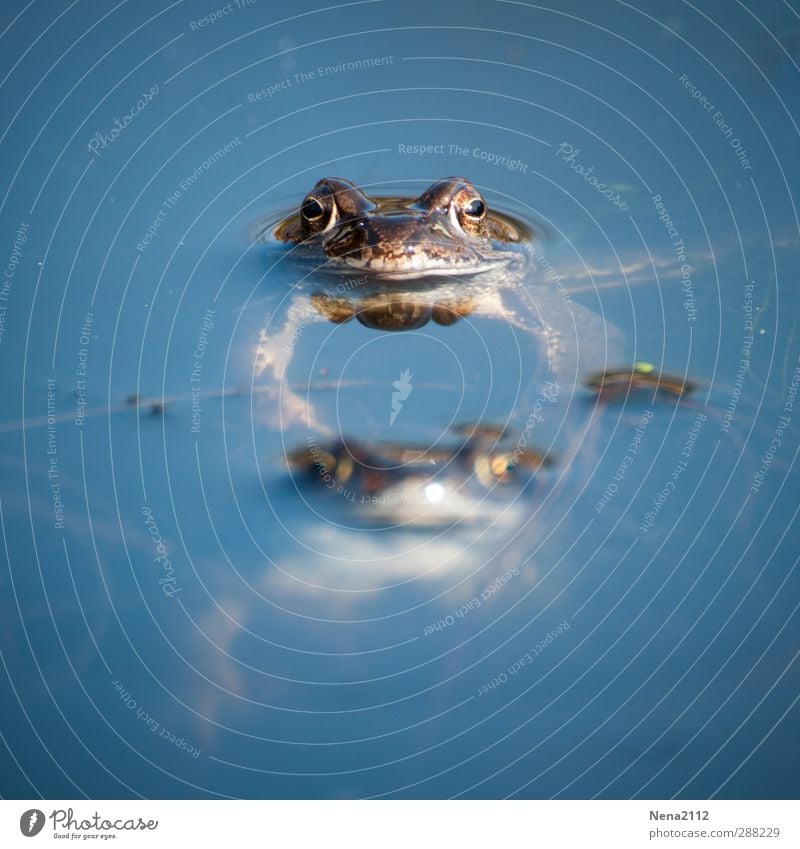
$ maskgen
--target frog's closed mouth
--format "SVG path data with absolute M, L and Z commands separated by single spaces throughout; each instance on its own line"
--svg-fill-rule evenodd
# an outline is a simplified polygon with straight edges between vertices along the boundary
M 530 232 L 523 224 L 504 214 L 489 209 L 485 200 L 469 181 L 461 177 L 450 177 L 436 182 L 416 198 L 370 197 L 348 180 L 332 178 L 321 179 L 303 201 L 298 212 L 281 222 L 273 233 L 279 241 L 295 243 L 297 253 L 315 260 L 323 270 L 367 275 L 385 280 L 406 280 L 434 276 L 470 276 L 505 269 L 522 261 L 520 248 L 530 243 Z

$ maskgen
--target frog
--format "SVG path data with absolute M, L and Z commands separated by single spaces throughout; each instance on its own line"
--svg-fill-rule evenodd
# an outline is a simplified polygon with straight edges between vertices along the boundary
M 512 248 L 524 245 L 530 238 L 530 231 L 523 224 L 496 210 L 490 210 L 485 200 L 469 181 L 461 177 L 449 177 L 435 182 L 416 198 L 369 196 L 350 181 L 339 178 L 322 178 L 302 200 L 299 211 L 281 222 L 275 231 L 276 239 L 296 245 L 295 254 L 324 265 L 325 272 L 366 275 L 386 282 L 421 281 L 442 276 L 472 277 L 477 275 L 502 274 L 522 260 L 522 253 Z
M 308 396 L 295 393 L 285 376 L 307 325 L 322 321 L 342 325 L 353 322 L 379 332 L 408 332 L 433 324 L 445 330 L 466 320 L 486 317 L 502 321 L 531 340 L 540 354 L 530 373 L 545 371 L 549 379 L 568 387 L 576 386 L 580 374 L 616 363 L 620 359 L 625 335 L 602 316 L 579 303 L 537 271 L 534 250 L 544 242 L 545 228 L 528 225 L 510 213 L 492 206 L 467 177 L 455 176 L 437 180 L 417 195 L 372 195 L 345 178 L 323 177 L 307 192 L 297 207 L 261 232 L 262 240 L 279 249 L 274 264 L 291 263 L 299 277 L 261 331 L 254 355 L 256 377 L 275 387 L 272 421 L 279 425 L 302 424 L 330 437 L 336 429 L 319 416 Z

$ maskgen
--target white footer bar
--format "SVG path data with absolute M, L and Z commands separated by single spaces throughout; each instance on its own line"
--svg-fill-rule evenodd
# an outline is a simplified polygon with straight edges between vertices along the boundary
M 378 849 L 444 847 L 448 849 L 515 849 L 519 847 L 606 847 L 640 849 L 644 847 L 769 847 L 800 846 L 800 803 L 792 801 L 380 801 L 25 801 L 0 801 L 0 847 L 74 843 L 158 847 L 222 845 L 227 849 L 240 846 L 320 847 L 326 849 Z

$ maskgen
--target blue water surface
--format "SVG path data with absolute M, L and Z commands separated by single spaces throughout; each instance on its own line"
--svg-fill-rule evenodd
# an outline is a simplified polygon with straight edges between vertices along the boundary
M 798 509 L 798 157 L 800 8 L 796 2 L 641 3 L 371 0 L 336 5 L 242 0 L 227 5 L 81 2 L 4 5 L 0 15 L 4 104 L 0 355 L 5 386 L 0 425 L 1 634 L 0 793 L 11 798 L 255 797 L 796 798 L 800 788 Z M 346 177 L 372 193 L 412 195 L 448 175 L 464 175 L 495 206 L 531 225 L 538 250 L 527 277 L 500 309 L 485 306 L 457 323 L 397 332 L 323 320 L 309 305 L 319 281 L 269 234 L 322 176 Z M 371 511 L 289 474 L 287 451 L 337 438 L 452 446 L 453 423 L 497 423 L 558 460 L 534 479 L 486 494 L 470 484 L 436 521 L 415 522 L 401 499 Z M 580 383 L 589 371 L 641 362 L 698 386 L 686 399 L 644 393 L 599 405 Z M 548 362 L 537 317 L 564 332 L 580 358 Z M 393 383 L 407 370 L 412 389 L 391 425 Z M 432 503 L 453 484 L 446 469 L 428 493 Z M 539 397 L 555 379 L 557 399 Z

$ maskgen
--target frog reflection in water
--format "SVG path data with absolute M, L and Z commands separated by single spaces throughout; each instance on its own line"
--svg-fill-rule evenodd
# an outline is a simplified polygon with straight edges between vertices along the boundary
M 346 179 L 320 179 L 297 210 L 274 228 L 275 240 L 293 245 L 283 258 L 305 262 L 308 272 L 295 288 L 282 316 L 273 315 L 261 338 L 256 361 L 256 370 L 279 386 L 281 424 L 303 423 L 328 438 L 337 432 L 318 416 L 307 397 L 296 396 L 284 378 L 306 324 L 327 320 L 339 325 L 352 320 L 379 331 L 412 331 L 431 323 L 446 328 L 468 317 L 496 318 L 533 339 L 542 353 L 540 363 L 530 363 L 530 382 L 546 371 L 546 379 L 572 389 L 581 373 L 619 359 L 621 333 L 597 314 L 566 297 L 552 283 L 533 279 L 534 233 L 517 219 L 493 209 L 467 179 L 453 176 L 436 182 L 416 198 L 371 197 Z M 506 410 L 503 418 L 512 418 L 514 411 Z M 523 422 L 529 411 L 519 410 Z
M 296 481 L 315 487 L 324 494 L 334 494 L 351 503 L 372 505 L 371 519 L 435 524 L 450 520 L 484 520 L 492 504 L 489 495 L 510 487 L 512 494 L 524 488 L 532 476 L 555 463 L 555 458 L 514 443 L 503 427 L 469 424 L 450 428 L 454 438 L 442 445 L 430 446 L 390 442 L 363 443 L 338 438 L 322 445 L 313 440 L 289 453 L 287 459 Z M 482 509 L 476 512 L 463 509 L 478 500 L 482 500 Z

